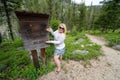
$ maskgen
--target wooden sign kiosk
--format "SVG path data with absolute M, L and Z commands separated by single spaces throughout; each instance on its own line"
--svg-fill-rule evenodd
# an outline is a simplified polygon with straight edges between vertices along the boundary
M 47 14 L 36 13 L 23 11 L 16 11 L 15 13 L 16 15 L 19 20 L 20 30 L 21 36 L 23 39 L 25 50 L 30 51 L 31 51 L 33 60 L 33 62 L 36 68 L 39 68 L 39 64 L 37 55 L 37 51 L 35 50 L 40 49 L 41 51 L 41 56 L 44 64 L 45 64 L 45 60 L 46 56 L 45 52 L 45 48 L 49 46 L 46 44 L 45 45 L 45 41 L 49 40 L 48 31 L 47 33 L 46 29 L 48 25 L 48 21 L 49 15 Z

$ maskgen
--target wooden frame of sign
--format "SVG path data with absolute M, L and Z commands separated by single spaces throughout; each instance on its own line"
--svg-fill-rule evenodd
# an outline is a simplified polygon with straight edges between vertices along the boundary
M 45 53 L 45 48 L 49 46 L 44 42 L 48 40 L 49 40 L 49 36 L 47 30 L 46 32 L 47 25 L 48 27 L 48 23 L 49 15 L 48 14 L 36 13 L 24 11 L 15 11 L 15 13 L 19 21 L 20 29 L 19 27 L 21 35 L 22 39 L 23 39 L 24 45 L 25 50 L 30 51 L 31 51 L 33 60 L 33 62 L 36 68 L 39 68 L 39 64 L 38 60 L 37 53 L 36 49 L 40 49 L 41 50 L 41 54 L 44 65 L 45 65 L 46 54 Z

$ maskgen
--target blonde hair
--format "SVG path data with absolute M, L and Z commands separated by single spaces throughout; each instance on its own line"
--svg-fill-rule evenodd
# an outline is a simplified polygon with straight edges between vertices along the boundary
M 63 26 L 64 30 L 63 32 L 66 36 L 67 30 L 67 28 L 65 24 L 64 23 L 60 23 L 62 24 L 59 24 L 58 29 L 59 27 L 59 26 Z

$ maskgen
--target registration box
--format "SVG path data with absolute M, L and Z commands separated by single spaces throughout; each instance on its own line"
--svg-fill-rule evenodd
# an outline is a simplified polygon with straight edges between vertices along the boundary
M 48 28 L 48 23 L 49 15 L 47 14 L 38 13 L 23 11 L 15 11 L 15 13 L 19 21 L 20 29 L 19 27 L 21 35 L 21 36 L 23 39 L 25 49 L 29 51 L 32 50 L 43 48 L 49 47 L 48 46 L 45 42 L 45 41 L 49 40 L 49 36 L 47 31 L 46 30 L 47 26 Z

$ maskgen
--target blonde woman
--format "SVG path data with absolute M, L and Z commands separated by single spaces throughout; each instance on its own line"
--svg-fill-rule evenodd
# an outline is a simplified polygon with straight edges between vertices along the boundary
M 54 56 L 54 60 L 57 66 L 56 74 L 57 73 L 59 73 L 61 69 L 62 57 L 63 53 L 64 55 L 65 49 L 65 45 L 64 41 L 66 37 L 66 31 L 67 33 L 66 25 L 62 23 L 60 24 L 59 24 L 58 28 L 59 29 L 54 32 L 53 32 L 52 28 L 47 28 L 47 30 L 49 33 L 50 31 L 53 36 L 54 36 L 54 40 L 52 41 L 53 40 L 47 41 L 45 42 L 47 43 L 53 43 L 55 45 Z

